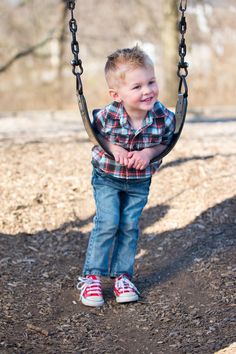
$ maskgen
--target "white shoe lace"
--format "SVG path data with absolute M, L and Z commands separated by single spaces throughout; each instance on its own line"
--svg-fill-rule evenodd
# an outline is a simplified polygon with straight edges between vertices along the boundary
M 91 278 L 82 277 L 78 277 L 79 282 L 78 282 L 76 287 L 80 292 L 80 299 L 82 298 L 85 291 L 89 286 L 95 285 L 97 286 L 96 291 L 100 293 L 101 293 L 101 281 L 98 279 L 95 280 Z
M 116 286 L 118 290 L 123 290 L 123 293 L 125 289 L 129 288 L 133 290 L 135 292 L 140 295 L 140 293 L 133 283 L 125 276 L 121 277 L 121 278 L 116 280 Z

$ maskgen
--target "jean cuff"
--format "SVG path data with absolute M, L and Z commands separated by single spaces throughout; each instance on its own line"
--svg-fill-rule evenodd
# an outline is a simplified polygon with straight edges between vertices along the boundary
M 90 270 L 86 271 L 83 271 L 83 276 L 93 275 L 98 276 L 102 276 L 106 277 L 109 275 L 107 274 L 109 273 L 98 270 Z
M 113 278 L 111 279 L 115 278 L 119 277 L 119 276 L 124 274 L 127 275 L 130 280 L 131 280 L 133 276 L 134 275 L 126 272 L 115 272 L 117 273 L 112 273 L 110 274 L 110 278 Z

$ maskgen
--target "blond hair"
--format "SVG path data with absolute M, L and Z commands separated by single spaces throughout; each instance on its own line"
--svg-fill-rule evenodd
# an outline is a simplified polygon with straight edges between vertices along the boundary
M 134 48 L 129 48 L 119 49 L 107 57 L 107 60 L 105 66 L 105 77 L 109 87 L 114 86 L 116 79 L 125 79 L 125 72 L 128 70 L 137 68 L 142 67 L 153 67 L 153 63 L 150 57 L 142 49 L 141 50 L 137 44 Z

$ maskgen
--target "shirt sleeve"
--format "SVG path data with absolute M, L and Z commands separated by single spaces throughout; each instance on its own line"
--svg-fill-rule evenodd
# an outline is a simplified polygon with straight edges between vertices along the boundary
M 173 137 L 175 129 L 176 123 L 175 114 L 169 110 L 165 107 L 164 106 L 165 119 L 164 117 L 165 123 L 165 132 L 162 139 L 162 144 L 167 145 L 169 145 Z

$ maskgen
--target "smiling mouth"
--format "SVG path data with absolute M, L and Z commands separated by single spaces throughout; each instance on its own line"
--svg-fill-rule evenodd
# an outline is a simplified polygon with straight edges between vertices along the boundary
M 147 98 L 140 101 L 142 102 L 148 102 L 152 101 L 153 97 L 149 97 Z

